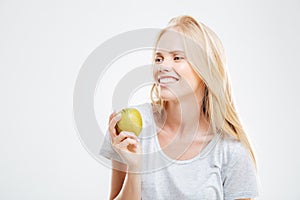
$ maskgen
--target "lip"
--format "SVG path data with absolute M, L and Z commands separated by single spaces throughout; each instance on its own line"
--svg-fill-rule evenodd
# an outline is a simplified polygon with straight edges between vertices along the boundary
M 161 75 L 163 76 L 158 76 L 158 83 L 161 85 L 169 85 L 177 83 L 179 80 L 179 78 L 174 76 L 168 75 Z M 176 81 L 169 83 L 162 83 L 161 84 L 160 79 L 164 79 L 165 78 L 171 78 L 176 80 Z

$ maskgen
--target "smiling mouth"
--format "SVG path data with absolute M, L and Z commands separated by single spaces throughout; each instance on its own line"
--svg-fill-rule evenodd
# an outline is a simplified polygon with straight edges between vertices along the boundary
M 177 82 L 180 80 L 178 78 L 167 76 L 169 77 L 162 77 L 158 78 L 159 85 L 160 84 L 172 84 Z

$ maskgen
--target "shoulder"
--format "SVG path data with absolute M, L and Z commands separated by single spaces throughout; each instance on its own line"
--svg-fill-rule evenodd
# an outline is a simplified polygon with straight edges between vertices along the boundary
M 232 136 L 228 135 L 224 135 L 221 141 L 222 157 L 222 166 L 221 171 L 224 190 L 224 199 L 243 199 L 258 197 L 257 176 L 256 169 L 250 153 L 247 147 L 240 141 Z
M 233 166 L 236 162 L 244 160 L 248 160 L 252 158 L 250 158 L 250 153 L 246 146 L 239 140 L 230 135 L 226 133 L 223 133 L 221 138 L 220 145 L 221 154 L 223 166 Z

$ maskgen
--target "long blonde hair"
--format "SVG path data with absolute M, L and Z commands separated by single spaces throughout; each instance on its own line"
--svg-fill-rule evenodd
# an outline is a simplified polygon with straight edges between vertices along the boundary
M 224 48 L 218 36 L 209 28 L 201 22 L 198 23 L 192 16 L 182 15 L 171 19 L 168 24 L 158 35 L 155 47 L 156 48 L 158 42 L 162 35 L 168 30 L 178 30 L 183 36 L 186 56 L 189 62 L 195 71 L 203 81 L 205 85 L 204 97 L 202 103 L 202 110 L 212 126 L 213 130 L 223 130 L 224 132 L 229 134 L 243 143 L 249 151 L 255 165 L 256 165 L 256 161 L 254 153 L 240 120 L 233 101 L 231 89 L 226 67 L 226 60 Z M 165 107 L 165 102 L 160 98 L 158 86 L 154 84 L 151 90 L 151 99 L 153 104 L 157 105 L 161 108 Z

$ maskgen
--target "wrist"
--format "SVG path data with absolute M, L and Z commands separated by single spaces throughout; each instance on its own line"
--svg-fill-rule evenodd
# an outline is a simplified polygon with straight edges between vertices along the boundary
M 140 164 L 136 165 L 134 165 L 128 166 L 127 171 L 128 173 L 133 174 L 140 174 L 142 171 L 142 165 Z

